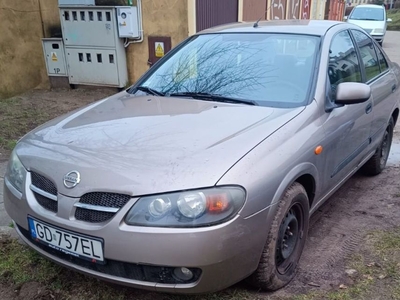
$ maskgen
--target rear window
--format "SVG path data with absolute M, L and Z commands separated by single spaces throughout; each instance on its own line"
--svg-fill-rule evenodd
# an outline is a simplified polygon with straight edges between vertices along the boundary
M 350 16 L 351 21 L 352 20 L 364 20 L 379 21 L 383 21 L 384 19 L 384 9 L 381 7 L 375 7 L 377 8 L 371 7 L 355 7 L 352 12 Z

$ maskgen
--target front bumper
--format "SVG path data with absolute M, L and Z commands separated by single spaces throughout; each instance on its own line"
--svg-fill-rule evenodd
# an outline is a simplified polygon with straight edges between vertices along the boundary
M 375 40 L 378 42 L 382 42 L 384 38 L 384 35 L 382 34 L 371 34 L 371 35 L 374 39 Z
M 128 226 L 123 222 L 123 218 L 133 204 L 129 201 L 110 221 L 99 224 L 92 224 L 75 220 L 72 214 L 66 214 L 62 212 L 52 213 L 39 205 L 29 188 L 30 182 L 29 172 L 26 179 L 24 194 L 20 195 L 13 190 L 12 186 L 5 184 L 4 195 L 4 202 L 6 210 L 15 223 L 15 228 L 23 240 L 36 251 L 59 264 L 83 273 L 112 282 L 138 288 L 164 292 L 181 293 L 205 293 L 223 289 L 243 279 L 252 273 L 257 267 L 269 228 L 267 220 L 269 208 L 246 219 L 238 216 L 226 223 L 210 227 L 186 229 L 170 228 L 156 228 Z M 35 242 L 29 235 L 28 215 L 61 228 L 87 235 L 104 239 L 104 256 L 108 265 L 102 266 L 73 259 L 67 255 L 63 255 Z M 196 282 L 188 283 L 168 284 L 138 280 L 131 276 L 126 276 L 127 270 L 133 271 L 135 265 L 165 267 L 178 267 L 197 268 L 201 270 L 201 275 Z M 72 205 L 76 199 L 58 195 L 59 205 Z M 132 199 L 133 203 L 138 199 Z

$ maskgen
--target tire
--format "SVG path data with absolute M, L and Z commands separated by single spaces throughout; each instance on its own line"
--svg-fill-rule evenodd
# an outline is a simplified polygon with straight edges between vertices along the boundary
M 378 43 L 382 48 L 383 46 L 383 39 L 380 43 L 379 41 Z
M 256 270 L 247 280 L 248 283 L 257 288 L 268 291 L 274 291 L 281 288 L 286 285 L 294 278 L 296 269 L 304 247 L 307 235 L 309 222 L 309 203 L 307 194 L 303 186 L 296 182 L 289 187 L 280 201 L 270 229 L 266 243 L 263 250 L 259 264 Z M 296 220 L 292 219 L 294 215 Z M 286 242 L 283 240 L 286 236 Z
M 387 127 L 384 134 L 382 141 L 375 153 L 365 164 L 362 168 L 362 170 L 366 175 L 373 176 L 380 174 L 386 166 L 387 160 L 389 155 L 393 137 L 394 121 L 392 117 L 391 117 Z

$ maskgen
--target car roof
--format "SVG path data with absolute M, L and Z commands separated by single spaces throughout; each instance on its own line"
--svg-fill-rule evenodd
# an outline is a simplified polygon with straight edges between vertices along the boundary
M 377 8 L 384 9 L 384 6 L 379 5 L 375 4 L 360 4 L 362 5 L 358 5 L 354 7 L 354 9 L 359 7 L 366 8 Z
M 347 23 L 338 21 L 322 20 L 275 20 L 271 21 L 260 21 L 257 27 L 254 27 L 255 21 L 251 22 L 243 22 L 226 24 L 210 28 L 199 32 L 198 34 L 221 33 L 283 33 L 306 34 L 322 36 L 332 27 L 338 25 Z

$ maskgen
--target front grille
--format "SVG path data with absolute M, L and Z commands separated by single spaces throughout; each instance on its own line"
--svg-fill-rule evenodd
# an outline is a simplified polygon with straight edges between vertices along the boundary
M 33 244 L 48 253 L 61 259 L 66 263 L 70 263 L 94 271 L 105 274 L 128 279 L 148 282 L 170 284 L 176 284 L 183 283 L 187 284 L 195 282 L 199 279 L 202 271 L 198 268 L 189 268 L 193 274 L 193 278 L 184 282 L 173 275 L 173 271 L 176 267 L 167 267 L 153 266 L 129 263 L 113 260 L 106 260 L 104 265 L 94 263 L 81 259 L 75 257 L 56 250 L 42 244 L 32 239 L 28 230 L 26 230 L 17 224 L 18 229 L 22 234 L 26 238 Z
M 111 193 L 95 192 L 91 192 L 93 193 L 89 193 L 82 196 L 79 202 L 92 205 L 99 206 L 115 208 L 121 208 L 128 202 L 131 197 L 132 196 L 121 194 Z
M 92 223 L 97 223 L 104 222 L 112 218 L 115 214 L 116 213 L 98 211 L 90 210 L 77 207 L 75 214 L 75 218 L 78 220 L 84 221 Z
M 43 176 L 37 173 L 33 172 L 31 172 L 31 177 L 32 185 L 33 185 L 39 189 L 44 191 L 53 195 L 57 195 L 57 189 L 56 187 L 50 180 Z
M 40 205 L 46 209 L 55 213 L 57 213 L 58 209 L 58 202 L 50 199 L 39 194 L 35 192 L 33 192 L 34 196 L 35 196 L 36 200 Z
M 50 211 L 57 213 L 58 209 L 58 205 L 57 201 L 50 199 L 38 192 L 42 191 L 52 195 L 57 196 L 57 189 L 55 185 L 48 179 L 42 175 L 39 174 L 34 172 L 31 172 L 31 181 L 33 186 L 40 190 L 41 191 L 35 192 L 33 189 L 32 191 L 34 195 L 37 202 L 44 208 Z
M 130 200 L 131 196 L 122 194 L 110 193 L 97 192 L 94 192 L 83 195 L 78 203 L 85 204 L 99 207 L 96 211 L 89 208 L 85 208 L 77 207 L 75 214 L 75 219 L 83 221 L 93 223 L 97 223 L 104 222 L 112 218 L 115 214 L 115 212 L 101 211 L 101 208 L 113 208 L 120 209 Z

